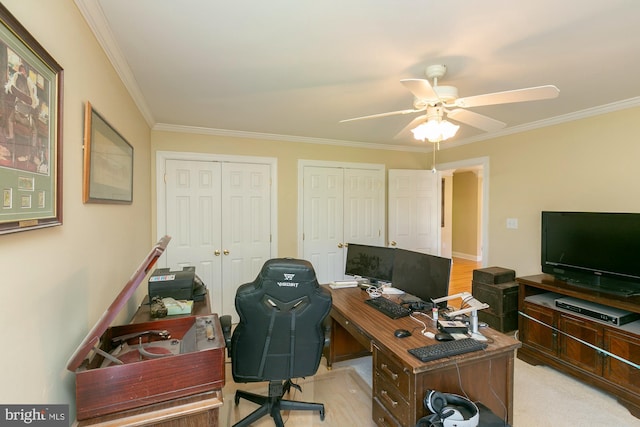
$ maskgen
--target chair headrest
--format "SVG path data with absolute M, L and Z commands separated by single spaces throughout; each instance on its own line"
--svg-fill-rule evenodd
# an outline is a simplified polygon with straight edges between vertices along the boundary
M 306 260 L 287 258 L 275 258 L 267 261 L 263 266 L 257 278 L 255 283 L 257 287 L 262 287 L 293 288 L 299 288 L 303 286 L 308 286 L 317 287 L 318 285 L 316 278 L 315 271 L 311 263 Z

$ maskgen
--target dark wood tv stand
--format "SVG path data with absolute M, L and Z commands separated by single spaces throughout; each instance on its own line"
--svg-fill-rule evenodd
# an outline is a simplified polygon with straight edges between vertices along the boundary
M 519 337 L 523 345 L 517 352 L 517 358 L 534 365 L 544 364 L 571 375 L 590 385 L 597 387 L 611 394 L 636 417 L 640 419 L 640 370 L 607 354 L 582 343 L 578 339 L 636 364 L 640 364 L 640 334 L 637 327 L 631 324 L 624 325 L 620 327 L 555 307 L 551 293 L 572 297 L 640 314 L 640 296 L 624 297 L 609 295 L 570 285 L 557 280 L 552 275 L 542 274 L 537 275 L 515 278 L 519 285 L 518 307 L 521 314 L 518 319 Z M 537 320 L 530 320 L 527 316 Z

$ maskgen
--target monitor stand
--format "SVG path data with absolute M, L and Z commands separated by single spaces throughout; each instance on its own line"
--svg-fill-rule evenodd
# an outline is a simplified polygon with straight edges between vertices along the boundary
M 479 332 L 478 323 L 478 319 L 477 310 L 473 310 L 470 314 L 470 332 L 471 338 L 472 338 L 479 341 L 487 341 L 487 338 Z

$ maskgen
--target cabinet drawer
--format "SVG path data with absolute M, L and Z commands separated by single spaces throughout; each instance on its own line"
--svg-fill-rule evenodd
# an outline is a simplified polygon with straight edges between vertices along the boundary
M 402 427 L 402 425 L 397 421 L 393 415 L 388 412 L 385 408 L 378 400 L 378 399 L 373 398 L 372 418 L 376 425 L 380 427 Z
M 410 405 L 395 386 L 382 379 L 382 375 L 376 375 L 374 381 L 374 391 L 373 389 L 374 400 L 378 400 L 386 408 L 389 413 L 393 414 L 401 425 L 408 425 L 409 421 L 409 413 Z
M 380 351 L 374 346 L 374 382 L 379 377 L 396 388 L 407 401 L 409 397 L 410 373 L 397 361 Z
M 338 312 L 333 310 L 330 316 L 346 330 L 363 346 L 371 352 L 371 341 L 369 337 L 356 327 L 347 319 Z

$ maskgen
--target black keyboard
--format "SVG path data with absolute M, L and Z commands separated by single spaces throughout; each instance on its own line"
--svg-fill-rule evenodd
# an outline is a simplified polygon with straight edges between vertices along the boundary
M 465 338 L 457 340 L 438 342 L 434 344 L 416 348 L 409 349 L 408 352 L 423 362 L 425 362 L 442 358 L 471 352 L 485 349 L 487 347 L 487 343 L 476 340 L 472 338 Z
M 392 319 L 396 319 L 407 316 L 411 314 L 411 310 L 410 309 L 399 304 L 389 300 L 383 297 L 378 297 L 365 300 L 365 302 L 371 306 Z

